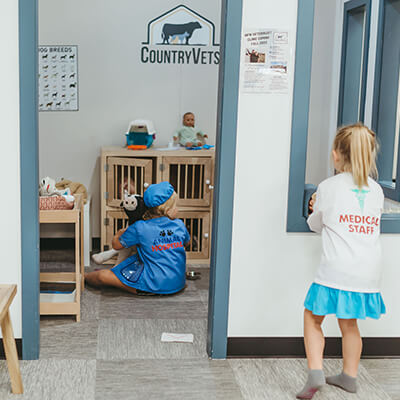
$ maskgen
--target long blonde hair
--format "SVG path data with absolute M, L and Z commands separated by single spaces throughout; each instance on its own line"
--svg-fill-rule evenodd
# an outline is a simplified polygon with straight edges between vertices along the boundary
M 170 198 L 167 201 L 160 205 L 156 207 L 150 208 L 145 212 L 143 216 L 143 220 L 147 220 L 163 216 L 168 216 L 168 214 L 170 210 L 176 207 L 177 199 L 177 193 L 174 191 Z
M 360 189 L 364 186 L 368 186 L 368 176 L 377 177 L 376 158 L 378 147 L 375 133 L 367 127 L 361 123 L 351 125 L 345 126 L 339 129 L 334 140 L 333 149 L 338 152 L 342 163 L 341 167 L 343 171 L 352 173 L 354 181 Z

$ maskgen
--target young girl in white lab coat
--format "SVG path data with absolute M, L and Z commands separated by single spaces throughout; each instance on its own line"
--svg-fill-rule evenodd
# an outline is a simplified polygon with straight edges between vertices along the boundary
M 369 175 L 376 175 L 376 166 L 375 162 L 377 146 L 374 132 L 361 124 L 357 124 L 340 128 L 336 135 L 333 146 L 332 157 L 337 174 L 321 183 L 318 187 L 316 194 L 310 202 L 310 208 L 312 212 L 307 221 L 311 230 L 322 235 L 322 257 L 315 279 L 310 288 L 305 299 L 304 326 L 304 340 L 309 370 L 308 379 L 302 391 L 297 394 L 298 399 L 311 399 L 317 390 L 326 383 L 353 393 L 357 390 L 356 381 L 362 346 L 362 342 L 357 324 L 357 319 L 373 318 L 378 319 L 386 310 L 380 291 L 381 270 L 380 221 L 384 200 L 383 190 Z M 339 375 L 325 378 L 323 368 L 324 335 L 320 326 L 327 314 L 336 314 L 342 335 L 343 370 Z

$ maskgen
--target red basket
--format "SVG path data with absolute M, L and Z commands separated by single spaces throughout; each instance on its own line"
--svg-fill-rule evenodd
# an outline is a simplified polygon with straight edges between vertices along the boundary
M 67 202 L 65 198 L 62 196 L 40 196 L 39 199 L 39 209 L 42 210 L 68 210 L 73 209 L 74 205 L 74 202 Z

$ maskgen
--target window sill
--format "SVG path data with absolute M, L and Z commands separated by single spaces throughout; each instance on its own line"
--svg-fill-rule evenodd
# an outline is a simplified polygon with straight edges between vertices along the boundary
M 308 211 L 308 203 L 310 199 L 312 194 L 316 191 L 316 186 L 312 185 L 306 185 L 305 187 L 303 201 L 303 215 L 297 218 L 297 223 L 292 225 L 288 227 L 287 232 L 311 232 L 309 228 L 307 223 Z M 383 213 L 381 219 L 381 233 L 386 234 L 396 234 L 400 233 L 400 209 L 399 212 L 387 213 Z

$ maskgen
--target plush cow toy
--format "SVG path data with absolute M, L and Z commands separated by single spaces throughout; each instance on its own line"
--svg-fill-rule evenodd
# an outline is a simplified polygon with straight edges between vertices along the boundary
M 124 200 L 120 204 L 123 208 L 128 217 L 128 225 L 132 225 L 135 222 L 142 219 L 143 215 L 147 208 L 144 202 L 143 197 L 136 195 L 129 195 L 125 192 Z
M 120 203 L 128 217 L 128 225 L 131 225 L 135 222 L 141 219 L 147 208 L 144 202 L 143 197 L 136 195 L 129 195 L 126 190 L 124 194 L 124 200 Z M 93 261 L 97 264 L 102 264 L 110 259 L 118 254 L 118 263 L 125 259 L 124 255 L 128 256 L 130 252 L 129 249 L 116 250 L 112 249 L 93 255 L 92 257 Z

